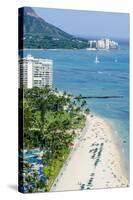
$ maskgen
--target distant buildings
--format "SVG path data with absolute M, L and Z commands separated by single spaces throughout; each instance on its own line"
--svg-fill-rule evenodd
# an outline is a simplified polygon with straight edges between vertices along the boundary
M 118 43 L 112 40 L 108 39 L 102 39 L 98 40 L 92 40 L 88 41 L 89 45 L 89 48 L 92 49 L 103 50 L 101 49 L 105 50 L 114 49 L 118 48 Z
M 95 40 L 91 41 L 93 40 L 89 41 L 90 47 L 91 48 L 96 48 L 96 45 L 97 41 Z
M 35 87 L 39 87 L 41 88 L 47 86 L 52 87 L 53 79 L 53 61 L 48 59 L 39 59 L 35 58 L 30 55 L 29 55 L 25 58 L 20 58 L 19 61 L 19 87 L 31 88 Z

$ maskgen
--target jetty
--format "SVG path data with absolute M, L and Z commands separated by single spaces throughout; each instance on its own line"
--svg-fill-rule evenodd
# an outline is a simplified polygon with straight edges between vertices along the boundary
M 98 99 L 102 99 L 115 98 L 123 98 L 123 96 L 75 96 L 74 99 L 92 99 L 93 98 Z

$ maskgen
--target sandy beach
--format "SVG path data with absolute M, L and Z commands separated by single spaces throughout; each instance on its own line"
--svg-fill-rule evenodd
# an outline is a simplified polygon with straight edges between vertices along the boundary
M 59 174 L 55 180 L 53 186 L 51 187 L 51 191 L 65 191 L 70 190 L 91 189 L 105 188 L 124 187 L 128 187 L 128 179 L 125 174 L 122 156 L 121 152 L 116 142 L 114 135 L 113 130 L 108 122 L 100 117 L 95 115 L 90 114 L 86 116 L 86 123 L 85 127 L 81 133 L 76 137 L 73 148 L 69 156 Z

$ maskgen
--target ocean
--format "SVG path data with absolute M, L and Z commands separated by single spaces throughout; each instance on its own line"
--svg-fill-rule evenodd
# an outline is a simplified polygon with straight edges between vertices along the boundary
M 123 96 L 120 98 L 96 99 L 87 99 L 87 105 L 91 111 L 105 118 L 110 121 L 112 125 L 115 130 L 116 136 L 120 138 L 120 145 L 122 148 L 122 155 L 124 155 L 125 165 L 127 173 L 128 175 L 129 167 L 129 46 L 125 43 L 121 43 L 119 49 L 117 49 L 106 51 L 103 50 L 99 51 L 75 50 L 24 50 L 24 57 L 29 54 L 36 58 L 41 58 L 52 59 L 54 64 L 53 67 L 53 86 L 58 89 L 62 91 L 66 91 L 71 94 L 77 95 L 81 94 L 84 96 Z M 96 64 L 95 61 L 96 55 L 100 62 Z M 20 55 L 23 53 L 20 51 Z

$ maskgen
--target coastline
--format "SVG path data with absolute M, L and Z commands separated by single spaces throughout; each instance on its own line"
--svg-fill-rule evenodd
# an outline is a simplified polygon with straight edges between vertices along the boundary
M 128 180 L 129 178 L 129 167 L 128 169 L 129 165 L 129 160 L 126 160 L 126 156 L 124 150 L 123 144 L 123 140 L 119 135 L 119 131 L 121 130 L 118 130 L 116 126 L 114 121 L 111 120 L 111 122 L 109 119 L 105 118 L 103 118 L 110 127 L 111 131 L 112 131 L 112 135 L 114 143 L 118 150 L 120 155 L 121 163 L 123 167 L 122 166 L 123 172 L 127 178 Z
M 128 179 L 125 172 L 123 159 L 122 158 L 122 154 L 115 137 L 113 128 L 111 126 L 105 119 L 101 117 L 91 113 L 92 114 L 86 115 L 86 125 L 82 132 L 76 137 L 73 148 L 69 156 L 61 170 L 59 174 L 56 178 L 52 187 L 51 186 L 51 191 L 65 191 L 70 190 L 91 189 L 107 188 L 122 187 L 128 187 Z
M 19 49 L 19 51 L 27 51 L 27 50 L 31 51 L 29 50 L 34 51 L 63 51 L 61 50 L 66 51 L 71 51 L 69 50 L 73 51 L 80 50 L 84 50 L 89 51 L 85 48 L 79 49 L 72 48 L 74 49 L 70 48 L 72 49 L 59 48 L 51 49 L 41 49 L 43 48 L 37 49 L 33 49 L 29 48 L 31 49 L 26 48 L 24 49 Z M 93 50 L 92 49 L 92 51 L 93 51 Z
M 40 48 L 41 49 L 36 48 L 32 49 L 30 48 L 27 48 L 23 49 L 19 49 L 19 51 L 27 51 L 27 50 L 31 51 L 29 50 L 34 51 L 62 51 L 60 50 L 67 51 L 71 51 L 69 50 L 74 51 L 79 51 L 77 50 L 81 51 L 82 50 L 95 52 L 94 51 L 96 52 L 99 51 L 105 51 L 114 50 L 112 49 L 108 49 L 110 50 L 104 49 L 98 49 L 84 48 L 79 49 L 77 48 L 78 49 L 74 48 L 69 49 L 61 48 L 50 49 L 46 49 Z

